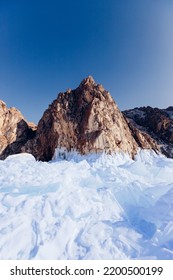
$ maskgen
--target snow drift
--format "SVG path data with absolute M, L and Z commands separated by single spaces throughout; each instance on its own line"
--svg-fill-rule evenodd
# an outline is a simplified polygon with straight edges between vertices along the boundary
M 10 156 L 4 161 L 0 161 L 0 259 L 173 259 L 173 160 L 149 151 L 140 151 L 134 160 L 124 154 L 119 154 L 111 156 L 106 154 L 82 156 L 73 153 L 68 155 L 67 160 L 56 160 L 56 153 L 53 161 L 48 163 L 35 161 L 34 157 L 28 154 Z

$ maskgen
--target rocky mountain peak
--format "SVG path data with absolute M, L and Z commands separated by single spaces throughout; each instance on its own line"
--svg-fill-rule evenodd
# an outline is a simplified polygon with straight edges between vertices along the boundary
M 59 157 L 63 151 L 76 151 L 82 154 L 104 152 L 110 153 L 115 152 L 127 152 L 132 158 L 136 153 L 138 148 L 147 149 L 151 149 L 157 152 L 161 152 L 167 156 L 173 158 L 173 106 L 163 109 L 153 108 L 149 106 L 127 110 L 121 113 L 118 107 L 109 93 L 101 84 L 97 84 L 90 75 L 80 83 L 76 89 L 69 89 L 65 92 L 60 93 L 44 113 L 37 127 L 32 123 L 27 122 L 20 112 L 15 108 L 8 108 L 4 102 L 0 100 L 0 159 L 5 159 L 8 155 L 23 152 L 28 152 L 34 155 L 36 159 L 46 161 L 51 160 L 56 151 L 59 151 Z
M 126 121 L 111 96 L 109 92 L 104 89 L 102 85 L 96 83 L 93 78 L 89 76 L 81 82 L 79 86 L 76 89 L 61 93 L 58 96 L 44 113 L 38 125 L 35 141 L 31 141 L 34 149 L 30 147 L 31 143 L 26 147 L 26 151 L 34 150 L 34 154 L 37 159 L 44 160 L 50 160 L 54 154 L 56 149 L 70 151 L 75 150 L 82 154 L 105 151 L 109 153 L 119 151 L 123 151 L 128 153 L 132 156 L 136 153 L 137 145 L 132 136 Z
M 94 78 L 90 75 L 89 76 L 82 80 L 82 81 L 79 86 L 80 87 L 84 87 L 88 86 L 89 87 L 95 85 L 96 85 Z

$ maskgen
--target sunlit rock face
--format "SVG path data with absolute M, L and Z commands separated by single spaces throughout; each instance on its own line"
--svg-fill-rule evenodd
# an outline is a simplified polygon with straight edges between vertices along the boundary
M 32 123 L 28 123 L 24 118 L 20 111 L 15 108 L 7 108 L 6 104 L 2 101 L 0 101 L 0 159 L 5 159 L 8 155 L 20 153 L 23 146 L 28 140 L 29 139 L 33 138 L 35 134 L 36 126 Z
M 136 153 L 138 145 L 134 139 L 125 119 L 108 91 L 105 90 L 102 85 L 96 83 L 90 75 L 80 83 L 79 87 L 74 90 L 69 89 L 65 92 L 58 95 L 58 96 L 44 113 L 43 116 L 39 122 L 35 139 L 27 143 L 25 151 L 28 151 L 33 153 L 38 160 L 51 160 L 56 148 L 64 148 L 68 151 L 76 150 L 82 154 L 105 151 L 108 153 L 119 151 L 127 152 L 132 156 Z
M 152 108 L 148 106 L 149 107 L 134 108 L 136 109 L 128 110 L 123 112 L 128 121 L 130 127 L 133 135 L 140 147 L 145 148 L 151 148 L 155 150 L 159 150 L 162 153 L 169 157 L 173 158 L 173 107 L 169 107 L 165 109 Z M 142 142 L 140 138 L 142 134 L 143 138 Z
M 4 159 L 9 155 L 23 152 L 27 152 L 33 154 L 37 160 L 50 161 L 57 150 L 65 152 L 76 151 L 81 154 L 95 153 L 104 152 L 108 153 L 117 152 L 123 152 L 127 153 L 133 158 L 139 148 L 144 149 L 151 149 L 157 152 L 161 152 L 168 157 L 173 157 L 173 106 L 163 110 L 156 108 L 144 107 L 127 110 L 121 113 L 109 92 L 105 90 L 103 86 L 95 82 L 93 78 L 89 76 L 81 82 L 81 84 L 74 90 L 68 89 L 65 93 L 60 93 L 44 113 L 37 127 L 32 123 L 27 122 L 19 111 L 15 108 L 8 108 L 4 102 L 0 100 L 0 159 Z

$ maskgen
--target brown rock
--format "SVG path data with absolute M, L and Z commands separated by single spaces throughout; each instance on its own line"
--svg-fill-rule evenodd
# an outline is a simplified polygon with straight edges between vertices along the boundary
M 28 152 L 32 154 L 39 160 L 47 161 L 52 159 L 56 149 L 68 151 L 75 150 L 81 154 L 104 151 L 108 153 L 117 152 L 127 152 L 132 158 L 136 153 L 138 148 L 146 149 L 150 149 L 164 154 L 168 157 L 173 157 L 173 106 L 163 110 L 157 108 L 145 107 L 127 110 L 121 113 L 109 92 L 104 89 L 102 85 L 96 84 L 93 78 L 90 76 L 81 82 L 78 88 L 74 90 L 69 89 L 65 92 L 58 95 L 58 96 L 44 113 L 38 125 L 37 132 L 35 125 L 26 121 L 22 115 L 17 109 L 13 108 L 8 109 L 3 101 L 0 101 L 0 159 L 5 159 L 8 155 L 23 152 Z
M 132 157 L 136 152 L 138 147 L 136 142 L 133 137 L 125 119 L 110 95 L 101 85 L 96 84 L 93 78 L 90 76 L 83 80 L 77 89 L 68 91 L 64 93 L 60 93 L 58 97 L 49 107 L 44 113 L 43 116 L 39 122 L 35 140 L 33 140 L 28 142 L 25 147 L 25 151 L 32 152 L 38 160 L 51 160 L 54 154 L 56 148 L 64 148 L 68 151 L 75 150 L 82 154 L 86 154 L 92 152 L 98 152 L 105 151 L 109 153 L 119 151 L 128 152 Z
M 36 128 L 31 122 L 29 125 L 20 112 L 16 108 L 12 108 L 8 109 L 3 101 L 0 101 L 0 159 L 4 159 L 9 155 L 13 154 L 20 153 L 22 147 L 26 142 L 30 138 L 34 137 Z
M 129 126 L 131 130 L 134 137 L 141 148 L 146 148 L 146 147 L 156 150 L 154 151 L 159 151 L 164 154 L 168 157 L 173 157 L 173 107 L 168 107 L 170 108 L 164 109 L 153 108 L 149 107 L 134 108 L 136 109 L 128 110 L 123 112 L 125 116 L 128 120 Z M 141 135 L 144 136 L 141 142 Z

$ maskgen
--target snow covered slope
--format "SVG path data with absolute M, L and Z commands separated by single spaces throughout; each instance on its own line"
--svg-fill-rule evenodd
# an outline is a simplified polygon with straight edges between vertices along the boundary
M 55 160 L 51 162 L 37 162 L 30 154 L 22 154 L 8 157 L 5 161 L 0 161 L 0 259 L 144 259 L 173 259 L 173 160 L 160 156 L 148 151 L 140 151 L 134 161 L 126 155 L 120 155 L 109 156 L 104 154 L 100 155 L 81 156 L 70 154 L 68 160 Z

